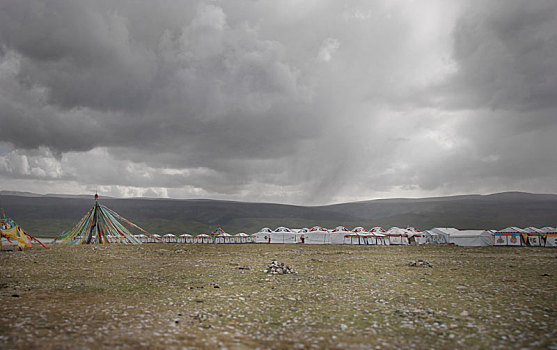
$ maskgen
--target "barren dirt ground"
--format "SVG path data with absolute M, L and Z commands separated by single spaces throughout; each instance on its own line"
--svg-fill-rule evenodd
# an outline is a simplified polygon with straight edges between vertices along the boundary
M 292 348 L 369 349 L 412 348 L 493 349 L 524 348 L 557 349 L 557 248 L 468 248 L 444 246 L 406 247 L 267 245 L 216 245 L 144 244 L 136 246 L 119 245 L 99 246 L 55 246 L 51 249 L 35 248 L 21 252 L 0 252 L 0 348 L 10 349 L 141 348 L 157 349 L 176 348 Z M 273 258 L 295 267 L 297 274 L 274 276 L 262 272 Z M 407 264 L 418 258 L 434 264 L 432 268 L 411 267 Z

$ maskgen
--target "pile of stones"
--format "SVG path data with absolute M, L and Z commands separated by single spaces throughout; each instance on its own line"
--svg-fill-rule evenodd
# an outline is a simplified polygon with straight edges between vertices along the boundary
M 432 268 L 433 266 L 432 264 L 424 260 L 418 259 L 419 260 L 411 261 L 408 265 L 408 266 L 415 267 Z
M 276 275 L 290 274 L 294 274 L 298 273 L 294 270 L 294 268 L 290 266 L 283 263 L 279 263 L 278 261 L 273 259 L 270 264 L 264 271 L 266 273 Z

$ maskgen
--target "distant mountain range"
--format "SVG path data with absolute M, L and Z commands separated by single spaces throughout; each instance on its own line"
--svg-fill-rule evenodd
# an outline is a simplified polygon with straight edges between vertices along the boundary
M 305 206 L 195 199 L 191 200 L 132 198 L 125 199 L 101 197 L 100 202 L 152 233 L 194 233 L 211 232 L 218 224 L 231 233 L 243 232 L 252 233 L 263 227 L 285 226 L 298 228 L 318 225 L 331 228 L 341 225 L 351 229 L 356 226 L 373 227 L 412 226 L 423 230 L 435 227 L 454 227 L 462 229 L 499 229 L 510 226 L 527 227 L 557 226 L 557 194 L 536 194 L 517 192 L 506 192 L 489 195 L 471 195 L 414 199 L 386 199 L 321 206 Z M 0 206 L 29 233 L 41 236 L 54 236 L 63 231 L 68 230 L 84 216 L 94 203 L 93 195 L 41 195 L 24 192 L 0 191 Z

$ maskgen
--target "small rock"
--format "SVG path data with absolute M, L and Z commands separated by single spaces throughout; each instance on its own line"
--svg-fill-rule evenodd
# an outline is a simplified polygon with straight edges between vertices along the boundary
M 408 262 L 408 266 L 415 267 L 430 268 L 434 266 L 430 263 L 424 260 L 420 259 L 417 260 L 413 261 L 412 260 L 409 264 Z
M 284 263 L 280 263 L 276 260 L 272 260 L 270 264 L 263 272 L 275 275 L 279 275 L 297 273 L 293 268 L 288 265 Z

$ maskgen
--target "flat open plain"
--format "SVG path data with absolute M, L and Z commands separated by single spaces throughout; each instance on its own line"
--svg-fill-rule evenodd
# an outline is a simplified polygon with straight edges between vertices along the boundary
M 0 348 L 12 349 L 139 348 L 159 349 L 168 348 L 339 348 L 414 348 L 493 349 L 524 348 L 557 349 L 557 249 L 539 248 L 469 248 L 445 246 L 401 247 L 349 246 L 144 244 L 135 246 L 121 245 L 95 246 L 55 246 L 49 250 L 35 248 L 21 252 L 0 252 Z M 296 268 L 297 274 L 274 276 L 262 272 L 273 258 Z M 408 262 L 421 258 L 433 264 L 433 268 L 409 267 Z

